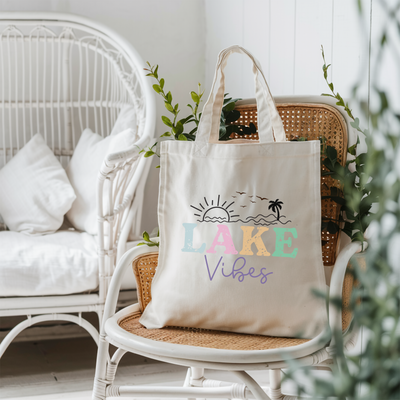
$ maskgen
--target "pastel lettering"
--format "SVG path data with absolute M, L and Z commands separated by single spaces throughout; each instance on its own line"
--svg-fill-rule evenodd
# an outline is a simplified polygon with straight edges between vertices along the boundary
M 210 268 L 208 262 L 207 257 L 208 256 L 204 255 L 207 269 L 210 281 L 212 281 L 215 275 L 216 271 L 217 271 L 223 257 L 221 256 L 215 268 L 213 273 L 211 275 Z
M 267 250 L 261 238 L 261 235 L 270 229 L 267 227 L 259 227 L 257 232 L 253 237 L 251 235 L 255 227 L 247 226 L 241 226 L 243 233 L 243 247 L 240 253 L 242 255 L 253 255 L 251 247 L 253 243 L 254 243 L 258 251 L 257 254 L 259 256 L 270 256 L 270 254 Z
M 185 227 L 185 232 L 184 247 L 182 248 L 182 252 L 184 252 L 203 253 L 205 249 L 206 245 L 204 242 L 198 249 L 194 249 L 193 246 L 193 232 L 197 225 L 196 223 L 183 223 L 184 229 Z
M 295 258 L 299 249 L 295 247 L 291 253 L 285 253 L 284 249 L 285 243 L 290 249 L 292 246 L 292 237 L 289 236 L 286 240 L 285 235 L 286 232 L 292 235 L 295 240 L 298 237 L 296 228 L 273 228 L 276 234 L 276 241 L 275 250 L 272 256 L 277 257 L 286 257 Z
M 225 273 L 225 265 L 226 264 L 222 263 L 223 268 L 221 270 L 222 275 L 227 278 L 231 277 L 238 280 L 239 282 L 243 282 L 246 276 L 253 278 L 257 278 L 261 277 L 260 282 L 261 284 L 265 284 L 268 279 L 268 275 L 271 275 L 273 272 L 266 273 L 266 268 L 262 268 L 259 274 L 256 274 L 255 268 L 251 267 L 248 270 L 246 274 L 243 270 L 247 263 L 245 257 L 238 257 L 235 261 L 229 274 Z M 239 261 L 242 261 L 241 265 L 236 266 Z
M 224 254 L 238 254 L 237 250 L 235 249 L 229 229 L 226 225 L 220 224 L 221 225 L 217 225 L 218 229 L 218 231 L 215 237 L 211 246 L 206 252 L 209 253 L 216 253 L 215 247 L 218 246 L 224 246 L 225 250 Z M 221 235 L 223 240 L 221 241 L 218 240 Z

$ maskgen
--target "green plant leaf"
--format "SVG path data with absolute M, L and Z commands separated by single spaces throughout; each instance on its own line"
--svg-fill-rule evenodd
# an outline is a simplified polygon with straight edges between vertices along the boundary
M 220 140 L 223 140 L 224 137 L 225 139 L 226 133 L 227 135 L 226 128 L 225 126 L 220 126 L 219 132 L 219 136 Z
M 152 150 L 148 150 L 150 151 L 147 151 L 144 155 L 145 158 L 147 158 L 155 154 Z
M 170 103 L 172 103 L 172 95 L 170 91 L 169 91 L 166 96 L 167 101 Z
M 186 133 L 184 134 L 188 140 L 189 141 L 194 141 L 195 139 L 195 135 L 191 134 L 192 133 L 186 134 Z M 197 130 L 197 128 L 193 129 L 196 130 Z
M 358 129 L 359 129 L 359 118 L 355 118 L 355 120 L 350 122 L 350 124 L 353 128 Z
M 178 140 L 185 141 L 187 141 L 187 137 L 185 135 L 181 134 L 178 136 Z
M 337 151 L 334 147 L 330 146 L 327 146 L 326 151 L 327 157 L 333 162 L 337 161 Z
M 159 137 L 170 137 L 171 135 L 171 133 L 169 132 L 165 132 L 164 134 Z
M 199 103 L 200 99 L 197 93 L 193 91 L 191 93 L 192 100 L 197 104 Z
M 223 107 L 223 111 L 232 111 L 235 107 L 235 103 L 233 102 L 231 102 L 227 104 Z
M 173 126 L 173 131 L 176 135 L 180 135 L 183 131 L 183 125 L 179 120 L 174 128 Z M 182 140 L 184 139 L 179 139 Z
M 144 231 L 142 236 L 145 241 L 150 241 L 150 239 L 149 235 L 147 231 Z
M 160 80 L 160 86 L 162 90 L 164 87 L 165 80 L 162 78 Z
M 240 112 L 237 110 L 233 110 L 229 112 L 225 112 L 226 120 L 226 124 L 228 124 L 232 122 L 237 121 L 240 117 Z
M 180 120 L 180 121 L 183 125 L 187 123 L 193 122 L 194 120 L 193 116 L 191 115 L 188 116 L 188 117 L 181 119 Z
M 243 132 L 241 132 L 240 127 L 237 125 L 230 125 L 226 126 L 226 137 L 230 137 L 232 133 L 243 134 Z
M 163 104 L 165 104 L 165 108 L 172 113 L 174 113 L 174 109 L 170 103 L 166 102 Z
M 165 125 L 167 125 L 167 126 L 172 128 L 173 126 L 173 125 L 169 118 L 165 116 L 162 116 L 161 118 Z
M 356 155 L 356 152 L 357 144 L 355 144 L 351 146 L 348 149 L 348 153 L 354 156 Z M 354 162 L 354 160 L 349 160 L 348 163 L 349 165 L 352 162 Z
M 155 92 L 160 93 L 162 90 L 160 86 L 156 84 L 154 84 L 153 87 L 154 91 L 157 91 Z

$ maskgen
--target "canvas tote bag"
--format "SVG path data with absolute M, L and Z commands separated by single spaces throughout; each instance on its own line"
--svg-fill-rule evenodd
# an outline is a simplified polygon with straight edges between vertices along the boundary
M 324 290 L 325 284 L 320 235 L 320 141 L 296 142 L 286 141 L 284 129 L 260 66 L 248 51 L 238 46 L 232 46 L 222 51 L 219 56 L 211 93 L 205 105 L 195 142 L 165 141 L 161 143 L 160 188 L 158 210 L 160 233 L 159 262 L 151 288 L 152 299 L 139 321 L 147 328 L 160 328 L 166 326 L 193 327 L 265 335 L 313 338 L 325 328 L 327 322 L 325 301 L 312 295 L 312 289 Z M 235 52 L 245 54 L 252 60 L 258 110 L 259 143 L 240 140 L 219 142 L 219 125 L 225 86 L 224 71 L 229 55 Z

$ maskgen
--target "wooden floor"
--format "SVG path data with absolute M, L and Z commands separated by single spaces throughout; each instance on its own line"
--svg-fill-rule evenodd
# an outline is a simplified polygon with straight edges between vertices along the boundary
M 97 348 L 93 340 L 87 337 L 83 338 L 41 341 L 35 342 L 21 342 L 11 344 L 0 361 L 0 398 L 2 399 L 36 396 L 41 399 L 49 393 L 49 399 L 58 398 L 62 399 L 77 398 L 76 394 L 65 397 L 65 393 L 72 392 L 87 392 L 82 395 L 85 400 L 90 398 L 88 391 L 92 389 Z M 131 354 L 126 354 L 121 361 L 116 378 L 116 384 L 147 384 L 153 381 L 163 382 L 184 380 L 186 369 L 181 367 L 168 365 Z M 55 397 L 54 394 L 64 394 L 64 397 Z
M 19 342 L 11 344 L 0 361 L 0 399 L 5 400 L 90 400 L 94 374 L 97 348 L 92 339 L 88 337 L 82 338 L 28 342 Z M 152 384 L 156 381 L 158 385 L 182 385 L 186 374 L 186 368 L 163 363 L 132 354 L 126 354 L 121 361 L 116 377 L 115 384 Z M 227 381 L 238 382 L 232 375 L 226 372 L 214 371 L 206 371 L 206 376 L 211 379 L 218 379 Z M 250 374 L 258 381 L 264 385 L 268 385 L 268 372 L 258 371 Z M 283 386 L 287 394 L 296 394 L 295 388 L 288 383 Z

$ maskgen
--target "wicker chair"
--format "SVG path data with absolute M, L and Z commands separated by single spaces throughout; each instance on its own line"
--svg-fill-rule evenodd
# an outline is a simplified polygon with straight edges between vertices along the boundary
M 332 350 L 335 345 L 333 339 L 328 340 L 323 348 L 315 346 L 315 340 L 250 335 L 190 328 L 168 327 L 161 329 L 146 329 L 139 322 L 140 315 L 151 300 L 151 283 L 157 268 L 158 252 L 144 246 L 129 251 L 122 258 L 113 277 L 107 299 L 98 353 L 93 399 L 99 400 L 111 396 L 155 396 L 187 398 L 283 399 L 293 400 L 298 397 L 284 396 L 281 391 L 281 369 L 287 367 L 286 358 L 296 358 L 302 365 L 330 367 L 333 363 Z M 282 118 L 288 139 L 303 137 L 315 139 L 322 135 L 327 139 L 327 143 L 337 149 L 339 162 L 344 166 L 346 159 L 348 121 L 335 107 L 319 97 L 304 99 L 283 98 L 277 99 L 277 108 Z M 342 312 L 331 306 L 329 312 L 329 323 L 332 330 L 342 329 L 345 345 L 349 348 L 355 344 L 357 329 L 351 325 L 352 316 L 347 309 L 353 285 L 352 275 L 345 272 L 350 259 L 360 248 L 360 243 L 350 243 L 339 252 L 339 234 L 323 231 L 322 236 L 323 244 L 323 260 L 330 283 L 330 296 L 342 297 L 343 307 Z M 115 386 L 113 382 L 119 361 L 127 351 L 158 360 L 189 367 L 184 387 L 136 386 Z M 139 302 L 115 313 L 115 304 L 124 270 L 132 265 L 137 282 Z M 204 368 L 232 371 L 244 384 L 215 381 L 204 377 Z M 241 112 L 241 123 L 248 125 L 251 121 L 257 125 L 257 107 L 251 102 L 243 103 L 237 107 Z M 251 370 L 270 370 L 270 388 L 263 388 L 245 372 Z M 322 203 L 322 215 L 326 218 L 337 218 L 340 212 L 339 206 L 325 199 Z M 327 182 L 331 177 L 322 177 L 322 195 L 333 182 Z M 109 359 L 108 354 L 109 343 L 116 346 L 117 350 Z M 255 133 L 248 140 L 258 139 Z M 329 271 L 334 266 L 331 280 Z
M 155 123 L 155 104 L 152 90 L 143 72 L 144 63 L 130 43 L 103 25 L 79 16 L 59 13 L 0 13 L 0 168 L 6 163 L 39 131 L 64 167 L 68 164 L 83 130 L 88 128 L 104 137 L 110 134 L 121 108 L 128 105 L 133 107 L 136 113 L 137 129 L 140 139 L 136 143 L 138 148 L 146 145 L 153 139 Z M 81 318 L 81 312 L 96 312 L 100 320 L 103 313 L 107 290 L 118 258 L 124 253 L 128 235 L 133 227 L 139 237 L 144 187 L 150 163 L 138 155 L 138 149 L 107 155 L 99 172 L 97 185 L 98 217 L 98 277 L 99 287 L 91 292 L 77 293 L 71 288 L 71 294 L 33 297 L 0 297 L 0 317 L 23 316 L 29 317 L 13 328 L 3 340 L 0 346 L 0 357 L 15 337 L 26 328 L 34 324 L 51 320 L 63 320 L 78 324 L 88 331 L 93 338 L 98 342 L 98 332 L 89 322 Z M 103 209 L 102 202 L 104 198 L 110 199 L 107 213 Z

